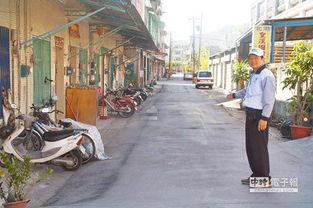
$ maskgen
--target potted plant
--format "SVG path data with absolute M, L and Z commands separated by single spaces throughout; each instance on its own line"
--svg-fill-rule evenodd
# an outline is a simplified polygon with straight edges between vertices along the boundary
M 237 85 L 237 90 L 243 89 L 245 87 L 245 83 L 249 78 L 251 74 L 251 69 L 247 62 L 242 60 L 236 60 L 235 64 L 233 66 L 233 70 L 232 81 L 236 83 Z
M 284 70 L 287 76 L 283 82 L 284 86 L 283 89 L 287 88 L 291 90 L 295 90 L 295 95 L 289 99 L 289 105 L 288 109 L 294 113 L 294 125 L 291 126 L 291 130 L 292 138 L 295 139 L 305 137 L 310 135 L 312 128 L 309 123 L 309 110 L 312 104 L 313 100 L 313 44 L 310 45 L 303 41 L 301 41 L 294 45 L 292 54 L 291 61 Z
M 6 208 L 22 208 L 27 207 L 28 200 L 26 198 L 25 189 L 27 185 L 34 185 L 38 183 L 52 174 L 53 170 L 48 168 L 44 174 L 38 175 L 32 178 L 32 168 L 30 162 L 30 157 L 26 156 L 24 157 L 24 161 L 19 161 L 16 157 L 5 154 L 0 151 L 0 158 L 3 164 L 6 169 L 0 169 L 0 175 L 1 179 L 0 186 L 0 198 L 4 200 L 3 207 Z

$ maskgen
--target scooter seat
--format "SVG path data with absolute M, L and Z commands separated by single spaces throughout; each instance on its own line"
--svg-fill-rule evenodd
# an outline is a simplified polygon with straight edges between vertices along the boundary
M 68 128 L 73 125 L 72 124 L 71 122 L 68 122 L 60 120 L 59 123 L 61 125 L 65 127 L 66 128 Z
M 43 140 L 51 142 L 53 142 L 61 140 L 74 134 L 74 130 L 70 129 L 64 129 L 66 130 L 55 131 L 45 132 L 43 135 Z

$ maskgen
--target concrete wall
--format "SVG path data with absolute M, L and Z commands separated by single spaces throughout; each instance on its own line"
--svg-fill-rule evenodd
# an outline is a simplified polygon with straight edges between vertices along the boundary
M 66 20 L 64 16 L 64 9 L 58 4 L 52 1 L 20 1 L 20 5 L 19 10 L 16 6 L 16 1 L 14 0 L 6 1 L 8 0 L 0 0 L 1 10 L 9 11 L 0 20 L 0 25 L 7 27 L 15 32 L 11 39 L 11 45 L 18 42 L 21 43 L 37 35 L 41 34 L 66 23 Z M 29 107 L 33 102 L 33 66 L 32 47 L 27 47 L 29 48 L 18 50 L 15 54 L 11 54 L 11 78 L 12 76 L 11 84 L 14 96 L 14 101 L 20 108 L 23 113 L 26 113 L 30 111 Z M 54 35 L 50 38 L 51 46 L 51 79 L 55 81 L 55 48 Z M 20 77 L 19 72 L 18 65 L 26 65 L 30 66 L 30 72 L 29 76 L 24 78 Z M 88 24 L 84 23 L 80 24 L 81 30 L 81 40 L 87 42 L 88 42 L 88 33 L 84 34 L 84 27 L 88 27 Z M 56 36 L 64 38 L 65 46 L 69 41 L 67 30 L 63 30 L 55 35 Z M 69 82 L 67 76 L 64 80 L 64 85 Z M 65 47 L 63 52 L 67 53 L 68 48 Z M 64 62 L 66 65 L 67 61 L 64 56 Z
M 233 72 L 232 67 L 236 58 L 236 53 L 221 53 L 217 55 L 214 55 L 216 56 L 210 58 L 210 62 L 209 69 L 213 72 L 214 82 L 214 87 L 221 88 L 222 88 L 228 91 L 234 90 L 236 87 L 235 83 L 232 82 L 232 76 Z

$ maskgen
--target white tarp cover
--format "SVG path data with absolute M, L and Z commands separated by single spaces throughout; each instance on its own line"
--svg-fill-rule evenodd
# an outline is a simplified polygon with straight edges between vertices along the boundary
M 72 124 L 71 128 L 76 129 L 88 129 L 88 133 L 92 138 L 95 143 L 96 148 L 95 157 L 100 160 L 106 160 L 111 158 L 107 156 L 104 151 L 104 146 L 102 140 L 101 135 L 99 131 L 96 126 L 91 125 L 83 123 L 67 118 L 61 120 L 65 122 L 69 122 Z

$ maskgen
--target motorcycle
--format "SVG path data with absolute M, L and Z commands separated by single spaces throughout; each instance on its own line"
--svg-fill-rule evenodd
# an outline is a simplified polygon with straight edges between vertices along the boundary
M 146 88 L 145 88 L 147 93 L 151 95 L 152 95 L 153 91 L 154 91 L 154 87 L 150 85 L 147 85 Z
M 35 137 L 40 139 L 37 140 L 33 139 L 32 140 L 27 138 L 26 137 L 25 142 L 27 145 L 30 140 L 36 150 L 41 150 L 43 146 L 43 139 L 42 139 L 45 132 L 54 131 L 58 131 L 66 129 L 71 129 L 71 123 L 64 122 L 60 120 L 58 124 L 53 121 L 50 117 L 49 114 L 54 113 L 54 112 L 58 114 L 63 114 L 64 113 L 58 110 L 54 110 L 50 111 L 49 108 L 45 107 L 46 106 L 50 106 L 46 104 L 44 107 L 36 107 L 32 105 L 31 109 L 33 109 L 33 116 L 38 118 L 36 123 L 34 123 L 29 131 L 33 131 L 34 133 L 38 132 L 40 135 L 40 137 Z M 83 131 L 82 134 L 83 140 L 78 148 L 82 158 L 82 164 L 86 164 L 88 162 L 94 157 L 96 149 L 95 144 L 95 143 L 92 138 L 85 129 L 73 129 Z
M 141 97 L 143 100 L 144 101 L 146 100 L 149 95 L 148 94 L 146 91 L 146 89 L 142 88 L 134 88 L 132 84 L 129 84 L 128 86 L 128 90 L 135 92 L 139 92 Z
M 138 106 L 141 105 L 144 100 L 143 99 L 141 95 L 142 94 L 143 94 L 142 92 L 138 91 L 137 91 L 130 89 L 130 86 L 133 86 L 131 85 L 129 85 L 128 88 L 121 88 L 117 91 L 120 91 L 122 96 L 128 96 L 132 98 L 138 105 Z
M 122 98 L 116 94 L 118 92 L 108 89 L 107 88 L 106 93 L 102 98 L 101 100 L 107 105 L 108 109 L 108 111 L 115 112 L 117 112 L 121 117 L 126 118 L 130 117 L 134 114 L 137 109 L 135 101 L 131 99 Z
M 0 135 L 0 151 L 6 154 L 13 155 L 20 160 L 23 161 L 24 156 L 28 156 L 31 158 L 30 163 L 38 163 L 59 165 L 68 170 L 75 170 L 79 168 L 82 163 L 82 159 L 78 151 L 78 148 L 82 141 L 82 131 L 76 131 L 68 129 L 57 131 L 44 132 L 43 137 L 44 144 L 42 150 L 36 151 L 27 149 L 25 146 L 25 137 L 21 136 L 25 129 L 23 118 L 23 115 L 14 116 L 17 109 L 16 105 L 11 103 L 9 99 L 2 89 L 3 101 L 3 111 L 5 115 L 10 115 L 5 117 L 4 126 L 0 128 L 8 130 Z M 0 166 L 4 166 L 0 160 Z M 28 134 L 32 134 L 31 130 Z

